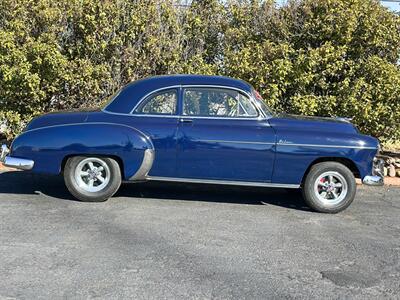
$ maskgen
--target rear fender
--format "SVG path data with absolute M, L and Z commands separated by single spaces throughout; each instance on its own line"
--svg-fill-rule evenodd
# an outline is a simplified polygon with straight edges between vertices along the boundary
M 123 176 L 125 180 L 139 180 L 144 179 L 151 168 L 155 153 L 153 144 L 149 137 L 142 132 L 130 126 L 112 123 L 106 123 L 95 122 L 91 123 L 82 123 L 59 125 L 45 127 L 33 129 L 25 132 L 16 138 L 12 145 L 11 152 L 12 156 L 29 159 L 35 161 L 33 172 L 53 174 L 60 174 L 64 158 L 71 156 L 82 155 L 106 156 L 119 158 L 123 164 Z

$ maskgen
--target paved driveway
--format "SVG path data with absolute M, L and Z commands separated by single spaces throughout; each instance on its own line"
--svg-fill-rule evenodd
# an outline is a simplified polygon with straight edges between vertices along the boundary
M 72 200 L 65 188 L 61 178 L 35 176 L 22 172 L 0 173 L 0 299 L 9 298 L 33 299 L 38 298 L 165 298 L 252 298 L 355 298 L 400 297 L 400 188 L 372 188 L 360 187 L 354 205 L 339 215 L 327 215 L 310 212 L 297 195 L 290 194 L 283 190 L 274 190 L 212 186 L 149 183 L 124 185 L 116 197 L 105 203 L 83 203 Z

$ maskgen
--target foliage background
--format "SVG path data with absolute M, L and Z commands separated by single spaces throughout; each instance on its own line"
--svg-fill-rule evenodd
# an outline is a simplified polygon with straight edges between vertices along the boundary
M 0 5 L 0 120 L 8 138 L 12 138 L 33 116 L 55 110 L 99 106 L 102 100 L 132 80 L 157 74 L 180 73 L 228 75 L 248 81 L 262 94 L 267 104 L 279 111 L 309 115 L 352 117 L 361 131 L 379 137 L 381 141 L 400 140 L 400 71 L 399 67 L 400 25 L 399 17 L 380 5 L 377 0 L 294 0 L 281 7 L 272 1 L 242 0 L 219 1 L 213 0 L 193 1 L 189 7 L 182 7 L 174 0 L 1 0 Z

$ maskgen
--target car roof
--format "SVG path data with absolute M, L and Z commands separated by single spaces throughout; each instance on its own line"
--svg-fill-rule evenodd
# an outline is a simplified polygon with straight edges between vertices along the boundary
M 252 93 L 252 88 L 250 84 L 242 80 L 232 78 L 223 76 L 201 75 L 163 75 L 161 76 L 155 76 L 138 80 L 131 83 L 122 88 L 108 105 L 103 109 L 107 111 L 117 113 L 129 113 L 143 97 L 154 91 L 171 87 L 176 87 L 182 85 L 210 85 L 230 87 L 236 88 L 244 91 L 248 93 Z

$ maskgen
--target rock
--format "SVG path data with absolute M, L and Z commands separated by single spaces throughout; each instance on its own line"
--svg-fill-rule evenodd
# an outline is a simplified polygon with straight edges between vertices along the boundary
M 388 176 L 388 168 L 386 167 L 383 168 L 384 172 L 384 175 L 385 177 Z
M 390 165 L 395 163 L 395 159 L 391 157 L 390 157 L 385 160 L 386 164 Z
M 388 171 L 389 176 L 391 177 L 395 177 L 396 175 L 396 170 L 394 165 L 390 165 Z
M 384 160 L 386 165 L 389 165 L 395 162 L 395 159 L 390 156 L 386 155 L 377 155 L 377 157 Z

